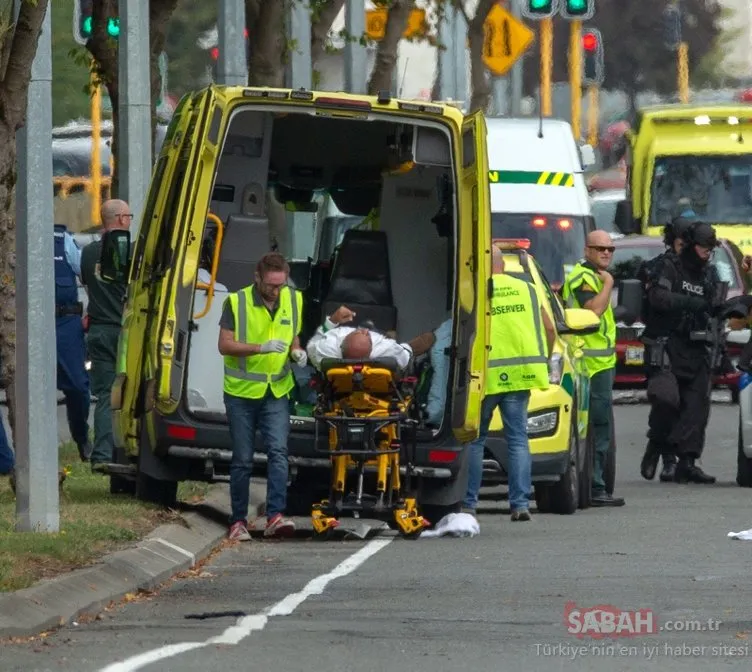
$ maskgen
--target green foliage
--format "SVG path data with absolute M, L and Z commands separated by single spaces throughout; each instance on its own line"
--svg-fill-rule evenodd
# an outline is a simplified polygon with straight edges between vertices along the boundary
M 85 49 L 76 43 L 73 37 L 73 1 L 69 2 L 58 2 L 50 4 L 52 27 L 52 80 L 53 122 L 55 126 L 64 124 L 72 119 L 90 117 L 90 101 L 88 89 L 89 77 L 89 59 L 84 56 Z

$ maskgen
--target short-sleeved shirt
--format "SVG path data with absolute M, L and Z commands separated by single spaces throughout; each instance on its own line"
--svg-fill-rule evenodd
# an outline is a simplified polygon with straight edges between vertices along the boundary
M 99 268 L 102 245 L 101 241 L 96 241 L 86 245 L 81 254 L 81 280 L 88 292 L 88 303 L 87 312 L 93 325 L 102 325 L 121 326 L 126 290 L 127 288 L 125 284 L 106 282 L 101 279 Z
M 225 301 L 219 325 L 222 329 L 235 330 L 235 316 L 233 312 L 229 297 Z M 271 318 L 273 319 L 279 307 L 279 298 L 271 309 L 264 302 L 255 285 L 251 289 L 254 306 L 259 307 L 266 307 L 269 312 Z M 292 287 L 290 291 L 295 291 Z

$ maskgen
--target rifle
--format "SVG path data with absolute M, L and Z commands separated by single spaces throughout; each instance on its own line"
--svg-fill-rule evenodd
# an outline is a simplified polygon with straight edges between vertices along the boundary
M 727 302 L 729 282 L 721 282 L 714 285 L 711 300 L 711 312 L 705 330 L 690 331 L 690 341 L 701 341 L 706 343 L 709 355 L 710 372 L 708 395 L 712 392 L 714 372 L 721 367 L 723 347 L 725 343 L 725 322 L 729 308 Z

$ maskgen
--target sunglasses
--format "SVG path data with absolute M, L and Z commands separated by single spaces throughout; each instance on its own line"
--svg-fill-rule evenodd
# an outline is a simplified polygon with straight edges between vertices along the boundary
M 603 246 L 589 245 L 588 248 L 603 253 L 603 252 L 612 253 L 616 250 L 614 246 Z

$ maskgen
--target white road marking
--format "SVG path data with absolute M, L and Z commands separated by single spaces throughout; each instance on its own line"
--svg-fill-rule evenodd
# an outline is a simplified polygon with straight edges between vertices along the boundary
M 195 566 L 196 562 L 195 555 L 179 546 L 164 539 L 156 537 L 150 538 L 155 541 L 159 542 L 168 547 L 181 553 L 190 558 L 191 562 L 191 566 Z
M 100 670 L 100 672 L 135 672 L 150 664 L 196 649 L 216 644 L 236 645 L 255 631 L 262 631 L 270 618 L 276 616 L 288 616 L 309 597 L 322 594 L 331 581 L 346 576 L 354 571 L 371 557 L 390 543 L 395 537 L 387 537 L 373 540 L 343 561 L 328 573 L 315 577 L 299 592 L 291 593 L 275 604 L 259 613 L 242 617 L 234 625 L 229 627 L 220 635 L 210 638 L 203 642 L 188 642 L 172 644 L 134 656 L 123 661 L 115 662 Z

